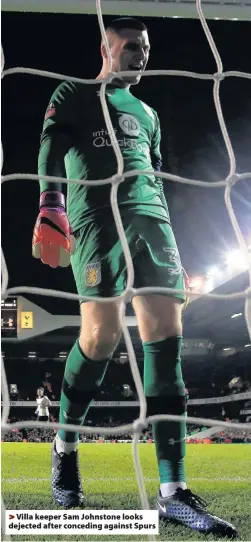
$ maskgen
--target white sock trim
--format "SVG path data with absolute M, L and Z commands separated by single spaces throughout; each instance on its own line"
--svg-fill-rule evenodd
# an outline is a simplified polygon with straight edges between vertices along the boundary
M 62 441 L 58 435 L 57 434 L 55 441 L 56 439 L 56 450 L 58 454 L 60 453 L 64 453 L 69 455 L 72 451 L 77 451 L 79 441 L 78 441 L 71 443 L 66 442 Z
M 160 485 L 160 489 L 162 497 L 164 498 L 169 497 L 174 494 L 177 488 L 187 489 L 187 486 L 185 482 L 181 481 L 176 481 L 178 482 L 173 482 L 163 483 Z

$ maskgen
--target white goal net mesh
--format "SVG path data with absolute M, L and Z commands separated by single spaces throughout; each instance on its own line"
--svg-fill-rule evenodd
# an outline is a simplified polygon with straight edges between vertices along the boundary
M 125 323 L 125 310 L 126 304 L 134 295 L 172 293 L 173 289 L 154 287 L 134 289 L 134 272 L 133 263 L 123 227 L 117 200 L 117 195 L 119 184 L 128 178 L 141 173 L 136 170 L 125 172 L 121 151 L 111 121 L 105 96 L 106 86 L 116 75 L 112 71 L 112 61 L 102 17 L 101 1 L 97 0 L 96 4 L 98 20 L 102 37 L 106 47 L 109 60 L 109 76 L 103 80 L 100 89 L 100 98 L 107 129 L 117 161 L 117 171 L 112 178 L 96 180 L 71 180 L 55 177 L 42 177 L 48 181 L 96 186 L 111 183 L 111 206 L 114 218 L 125 256 L 128 272 L 126 288 L 120 298 L 123 302 L 120 316 L 123 333 L 129 356 L 130 365 L 140 403 L 140 414 L 134 423 L 114 428 L 77 426 L 67 425 L 67 430 L 76 431 L 87 434 L 96 433 L 110 435 L 133 432 L 132 453 L 136 477 L 140 495 L 142 509 L 149 509 L 149 504 L 145 488 L 138 452 L 138 441 L 142 430 L 151 422 L 163 420 L 175 421 L 183 417 L 171 415 L 162 415 L 147 417 L 146 401 L 130 335 Z M 204 16 L 200 0 L 196 0 L 196 7 L 200 21 L 209 44 L 216 63 L 217 69 L 214 74 L 196 73 L 187 71 L 169 70 L 149 70 L 143 73 L 143 77 L 161 75 L 187 77 L 213 81 L 213 98 L 219 123 L 226 147 L 229 159 L 229 173 L 226 178 L 218 182 L 208 182 L 176 176 L 169 173 L 146 171 L 145 174 L 154 175 L 176 182 L 213 189 L 220 187 L 225 187 L 224 196 L 228 214 L 241 250 L 248 264 L 249 285 L 246 290 L 228 295 L 210 294 L 206 295 L 219 299 L 237 299 L 242 298 L 245 306 L 245 319 L 251 341 L 251 257 L 237 221 L 231 202 L 231 189 L 233 185 L 243 179 L 251 179 L 251 172 L 237 174 L 235 157 L 222 112 L 220 97 L 220 84 L 227 77 L 239 77 L 251 79 L 251 74 L 237 71 L 230 71 L 224 72 L 221 58 Z M 89 300 L 90 298 L 60 291 L 21 286 L 8 289 L 8 271 L 4 255 L 2 254 L 2 297 L 24 293 L 57 297 L 74 300 Z M 17 422 L 13 424 L 7 423 L 10 407 L 8 388 L 3 360 L 2 361 L 2 395 L 3 399 L 2 416 L 2 433 L 8 431 L 15 427 L 29 428 L 34 426 L 48 428 L 65 428 L 66 426 L 58 423 L 49 424 L 41 422 Z M 17 67 L 3 71 L 2 76 L 20 73 L 86 84 L 100 84 L 101 81 L 76 78 L 56 73 L 33 69 Z M 237 424 L 201 418 L 187 417 L 186 422 L 212 426 L 216 425 L 236 429 L 251 429 L 251 424 Z M 2 177 L 2 182 L 20 179 L 39 181 L 38 175 L 13 173 Z M 115 302 L 118 298 L 96 298 L 101 302 Z M 122 72 L 121 74 L 135 76 L 135 72 Z M 4 56 L 2 51 L 2 70 L 4 66 Z M 150 535 L 149 540 L 155 540 L 154 536 Z M 4 514 L 1 522 L 4 527 Z

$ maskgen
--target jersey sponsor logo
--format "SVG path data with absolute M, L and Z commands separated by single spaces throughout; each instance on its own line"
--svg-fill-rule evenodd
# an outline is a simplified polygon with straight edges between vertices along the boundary
M 138 136 L 140 132 L 140 125 L 137 119 L 133 116 L 129 114 L 122 114 L 119 118 L 119 125 L 122 130 L 126 135 L 133 136 Z
M 117 141 L 119 146 L 123 148 L 127 148 L 135 150 L 139 152 L 140 153 L 144 153 L 146 157 L 150 159 L 150 152 L 148 147 L 147 144 L 138 143 L 136 140 L 132 139 L 122 138 L 124 139 L 118 139 Z M 101 137 L 96 137 L 93 141 L 93 145 L 98 148 L 103 147 L 112 147 L 112 143 L 111 143 L 110 139 L 103 137 L 99 136 Z
M 90 263 L 85 266 L 85 285 L 89 287 L 93 287 L 101 283 L 101 265 L 100 261 L 95 263 Z
M 104 137 L 105 136 L 109 136 L 109 131 L 106 129 L 102 129 L 97 131 L 96 131 L 92 134 L 94 138 Z M 113 130 L 116 136 L 117 129 L 113 127 Z
M 121 134 L 120 130 L 114 128 L 115 136 L 116 136 L 119 147 L 127 149 L 131 149 L 144 154 L 151 164 L 150 153 L 150 149 L 148 144 L 144 142 L 140 143 L 137 139 L 132 139 L 125 137 L 119 139 L 119 134 Z M 92 134 L 93 140 L 93 146 L 97 148 L 106 147 L 112 147 L 109 131 L 105 129 L 101 129 L 93 132 Z
M 56 114 L 56 110 L 55 105 L 53 102 L 51 102 L 48 107 L 45 115 L 45 120 L 46 120 L 52 116 Z

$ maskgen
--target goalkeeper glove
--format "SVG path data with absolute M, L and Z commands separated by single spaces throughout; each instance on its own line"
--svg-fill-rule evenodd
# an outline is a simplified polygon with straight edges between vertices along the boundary
M 58 191 L 44 191 L 40 197 L 40 212 L 37 219 L 34 230 L 32 244 L 32 254 L 35 258 L 40 259 L 44 263 L 54 268 L 59 267 L 66 267 L 70 265 L 70 257 L 73 253 L 75 249 L 75 241 L 65 210 L 65 199 L 63 194 Z

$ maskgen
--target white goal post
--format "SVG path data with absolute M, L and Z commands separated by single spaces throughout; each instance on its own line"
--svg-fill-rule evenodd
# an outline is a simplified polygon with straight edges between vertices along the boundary
M 102 0 L 102 11 L 103 15 L 111 15 L 151 17 L 198 18 L 198 13 L 196 9 L 195 0 Z M 78 14 L 96 14 L 96 4 L 95 0 L 21 0 L 2 0 L 2 11 L 61 13 Z M 251 20 L 251 0 L 203 0 L 202 5 L 204 14 L 207 19 L 244 20 Z

